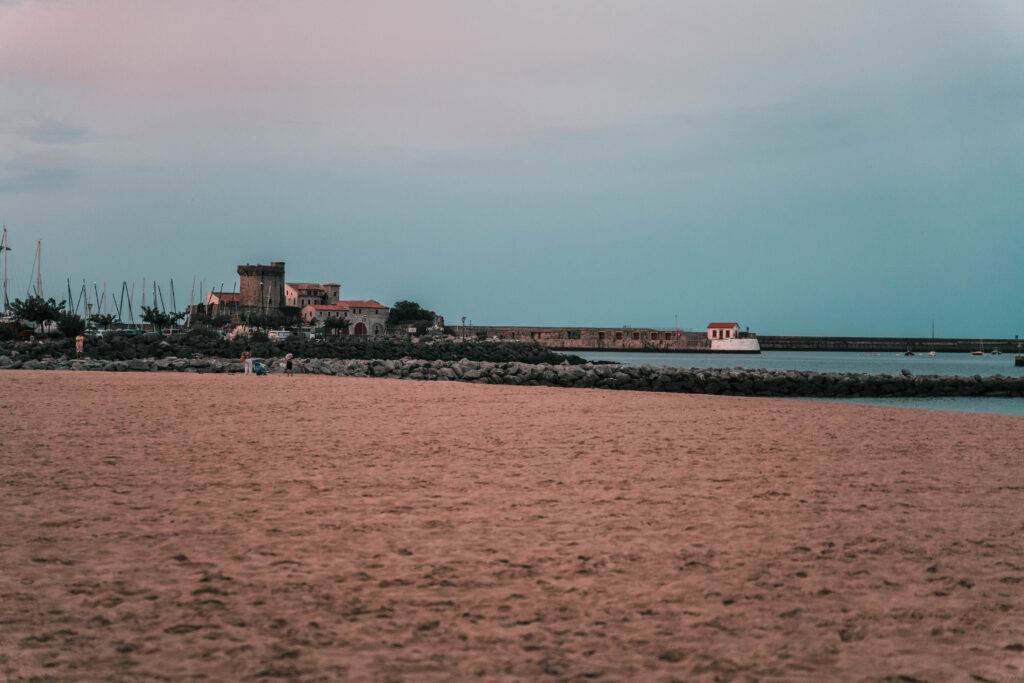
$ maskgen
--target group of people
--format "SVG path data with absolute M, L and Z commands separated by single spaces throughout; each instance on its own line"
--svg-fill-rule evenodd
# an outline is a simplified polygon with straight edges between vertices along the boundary
M 256 373 L 255 360 L 252 354 L 250 347 L 247 346 L 242 353 L 240 359 L 243 365 L 244 374 L 248 375 Z M 291 376 L 294 374 L 293 365 L 293 354 L 287 353 L 283 361 L 285 374 Z
M 256 372 L 255 360 L 252 353 L 251 348 L 247 346 L 242 353 L 240 359 L 243 365 L 244 374 L 248 375 Z M 84 354 L 84 347 L 85 339 L 84 335 L 80 334 L 74 338 L 75 346 L 75 354 L 77 359 L 81 359 Z M 293 363 L 293 353 L 288 353 L 283 360 L 285 374 L 291 376 L 294 374 Z

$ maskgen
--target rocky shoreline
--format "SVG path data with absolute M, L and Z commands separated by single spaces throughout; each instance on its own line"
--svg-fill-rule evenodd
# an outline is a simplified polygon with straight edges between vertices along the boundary
M 546 386 L 774 397 L 913 397 L 968 396 L 1024 397 L 1024 377 L 983 376 L 914 376 L 906 372 L 899 375 L 876 375 L 752 369 L 695 369 L 586 363 L 581 365 L 508 362 L 425 360 L 405 358 L 390 360 L 342 359 L 300 359 L 295 362 L 296 373 L 345 376 L 484 383 L 510 385 Z M 181 358 L 170 357 L 111 361 L 92 359 L 73 360 L 65 358 L 20 359 L 0 355 L 0 369 L 218 373 L 240 373 L 243 366 L 236 360 L 213 357 Z M 282 373 L 280 358 L 267 358 L 262 360 L 272 373 Z

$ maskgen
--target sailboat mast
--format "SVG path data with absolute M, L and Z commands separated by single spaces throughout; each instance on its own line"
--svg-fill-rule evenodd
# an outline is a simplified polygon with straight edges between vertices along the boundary
M 9 308 L 9 290 L 8 267 L 8 258 L 7 254 L 10 250 L 8 243 L 8 235 L 7 226 L 3 224 L 2 233 L 0 236 L 0 252 L 2 252 L 2 293 L 3 299 L 2 306 L 2 310 L 5 314 Z
M 132 303 L 132 298 L 134 297 L 135 287 L 135 281 L 133 280 L 131 291 L 128 297 L 128 307 L 130 318 L 130 322 L 133 327 L 135 325 L 133 308 Z
M 43 298 L 43 289 L 41 271 L 41 240 L 37 240 L 36 245 L 36 296 Z

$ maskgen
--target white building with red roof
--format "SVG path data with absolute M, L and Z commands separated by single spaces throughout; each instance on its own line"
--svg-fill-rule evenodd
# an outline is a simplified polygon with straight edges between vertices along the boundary
M 707 327 L 707 337 L 709 340 L 738 338 L 740 329 L 739 324 L 734 322 L 710 322 Z
M 716 351 L 740 353 L 760 353 L 760 347 L 757 338 L 748 334 L 741 334 L 739 324 L 735 322 L 712 322 L 707 325 L 707 337 L 710 341 L 711 350 Z
M 386 332 L 387 319 L 389 314 L 389 308 L 374 300 L 338 300 L 334 303 L 326 304 L 308 304 L 302 308 L 301 315 L 303 320 L 308 323 L 320 323 L 333 319 L 343 319 L 349 321 L 349 327 L 342 334 L 358 335 L 383 336 Z

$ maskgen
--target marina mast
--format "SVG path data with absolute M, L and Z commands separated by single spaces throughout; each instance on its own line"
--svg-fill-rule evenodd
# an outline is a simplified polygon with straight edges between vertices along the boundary
M 35 263 L 36 267 L 35 292 L 35 296 L 42 298 L 43 296 L 43 289 L 41 271 L 41 240 L 36 240 L 36 250 Z
M 8 258 L 7 254 L 10 250 L 8 242 L 8 232 L 5 224 L 2 229 L 2 234 L 0 234 L 0 253 L 2 253 L 2 312 L 5 313 L 9 310 L 9 289 L 8 266 Z

